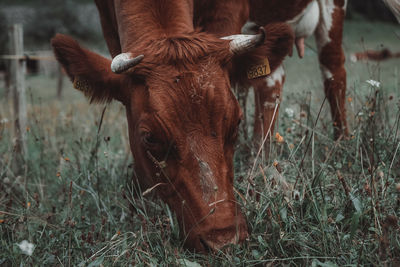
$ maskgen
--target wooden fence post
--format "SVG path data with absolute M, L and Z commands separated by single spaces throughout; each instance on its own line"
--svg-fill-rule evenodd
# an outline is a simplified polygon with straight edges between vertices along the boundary
M 16 156 L 14 162 L 15 160 L 16 171 L 21 172 L 21 166 L 25 165 L 24 161 L 27 153 L 26 135 L 27 129 L 27 111 L 26 104 L 25 83 L 26 61 L 20 58 L 16 57 L 18 59 L 12 59 L 10 63 L 11 87 L 13 100 L 13 111 L 15 147 Z M 10 51 L 12 55 L 20 56 L 22 57 L 24 52 L 23 43 L 23 28 L 21 24 L 14 24 L 10 30 Z

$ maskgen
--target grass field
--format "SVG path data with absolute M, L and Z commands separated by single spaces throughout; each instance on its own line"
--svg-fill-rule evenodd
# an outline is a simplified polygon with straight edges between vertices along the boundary
M 28 90 L 29 116 L 27 133 L 29 153 L 22 165 L 25 172 L 18 174 L 14 173 L 12 164 L 14 156 L 12 142 L 11 107 L 4 98 L 0 103 L 0 266 L 233 266 L 269 266 L 284 265 L 317 266 L 400 265 L 400 237 L 398 220 L 400 213 L 400 59 L 395 59 L 379 63 L 371 62 L 346 63 L 348 78 L 348 118 L 351 128 L 350 140 L 333 141 L 330 115 L 327 103 L 321 108 L 324 98 L 314 41 L 310 39 L 305 59 L 290 58 L 286 62 L 287 78 L 278 124 L 278 132 L 284 138 L 283 142 L 273 142 L 270 159 L 257 161 L 251 173 L 257 148 L 250 154 L 243 152 L 250 142 L 241 135 L 235 159 L 235 186 L 242 196 L 237 196 L 251 228 L 251 235 L 245 243 L 220 252 L 207 255 L 193 254 L 183 248 L 176 219 L 168 207 L 159 200 L 142 196 L 131 180 L 133 173 L 124 108 L 119 103 L 113 103 L 107 107 L 101 123 L 103 105 L 90 105 L 68 82 L 62 100 L 56 100 L 56 79 L 42 76 L 32 76 L 27 78 Z M 383 45 L 398 53 L 400 40 L 398 25 L 355 21 L 346 23 L 344 47 L 347 54 L 366 49 L 379 49 Z M 31 256 L 24 254 L 20 248 L 23 239 L 35 245 Z M 366 83 L 371 79 L 381 82 L 379 88 Z M 4 94 L 4 88 L 0 88 L 0 95 Z

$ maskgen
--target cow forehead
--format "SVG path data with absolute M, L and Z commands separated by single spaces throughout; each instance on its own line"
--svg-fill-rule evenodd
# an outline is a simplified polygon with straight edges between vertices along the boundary
M 219 105 L 226 105 L 231 93 L 230 90 L 230 85 L 227 73 L 224 72 L 222 68 L 208 61 L 208 62 L 187 68 L 183 70 L 176 69 L 167 73 L 156 76 L 147 82 L 150 99 L 150 103 L 155 110 L 162 109 L 169 105 L 169 108 L 178 107 L 184 107 L 188 109 L 197 108 L 201 108 L 212 109 L 216 102 L 219 102 Z
M 230 117 L 238 116 L 239 112 L 239 106 L 236 99 L 231 91 L 228 77 L 221 69 L 217 69 L 213 66 L 205 64 L 199 66 L 191 71 L 177 72 L 170 77 L 153 81 L 148 83 L 149 99 L 148 98 L 150 110 L 157 113 L 167 124 L 172 124 L 178 127 L 188 128 L 200 125 L 204 127 L 215 127 L 222 122 L 226 124 L 233 120 L 225 118 Z

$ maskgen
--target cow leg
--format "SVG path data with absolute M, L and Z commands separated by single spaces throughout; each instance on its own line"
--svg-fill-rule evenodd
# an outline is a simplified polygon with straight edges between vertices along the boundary
M 324 82 L 324 88 L 327 99 L 329 101 L 330 105 L 334 129 L 334 138 L 337 139 L 342 135 L 348 135 L 348 130 L 346 118 L 345 102 L 346 94 L 346 71 L 344 67 L 345 58 L 342 47 L 343 25 L 347 1 L 343 0 L 319 0 L 321 15 L 320 20 L 316 32 L 316 39 L 318 50 L 320 66 Z
M 253 138 L 256 145 L 261 145 L 262 140 L 265 138 L 268 133 L 269 136 L 265 143 L 265 153 L 268 158 L 270 138 L 273 133 L 276 120 L 278 116 L 279 104 L 280 102 L 282 89 L 285 78 L 284 68 L 280 66 L 271 74 L 266 78 L 262 78 L 252 81 L 252 85 L 254 89 L 255 97 L 255 116 Z

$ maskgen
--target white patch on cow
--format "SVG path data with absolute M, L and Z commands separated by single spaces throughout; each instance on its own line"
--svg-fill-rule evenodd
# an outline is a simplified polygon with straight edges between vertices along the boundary
M 318 0 L 318 1 L 320 8 L 320 16 L 321 16 L 319 24 L 317 30 L 318 35 L 317 42 L 318 49 L 319 51 L 327 44 L 331 41 L 330 36 L 329 38 L 329 33 L 332 27 L 333 20 L 332 16 L 335 8 L 334 0 Z
M 271 96 L 273 99 L 280 99 L 280 94 L 278 93 L 272 93 Z
M 198 150 L 197 150 L 195 142 L 189 138 L 188 141 L 189 141 L 190 149 L 198 163 L 199 167 L 199 173 L 200 185 L 203 195 L 203 200 L 208 203 L 210 199 L 215 193 L 218 189 L 215 181 L 214 174 L 209 164 L 199 156 Z
M 274 109 L 276 105 L 276 102 L 273 102 L 265 101 L 263 105 L 265 109 Z
M 214 179 L 214 175 L 208 163 L 196 157 L 198 161 L 200 173 L 199 172 L 200 179 L 200 183 L 203 194 L 203 198 L 206 202 L 210 202 L 209 201 L 214 192 L 217 188 Z
M 324 66 L 321 63 L 320 66 L 322 74 L 324 80 L 331 79 L 333 78 L 333 74 Z
M 265 79 L 268 87 L 272 87 L 276 85 L 277 81 L 280 84 L 282 84 L 285 73 L 283 66 L 281 65 L 271 74 Z
M 275 109 L 280 103 L 280 97 L 281 97 L 279 93 L 274 92 L 271 94 L 271 98 L 275 100 L 276 101 L 267 101 L 269 100 L 264 101 L 263 105 L 265 109 Z
M 297 37 L 306 37 L 311 36 L 314 32 L 318 24 L 319 20 L 320 12 L 318 4 L 316 0 L 309 3 L 309 4 L 303 11 L 302 13 L 301 13 L 291 20 L 287 22 L 287 23 L 291 25 L 295 33 L 296 38 Z

